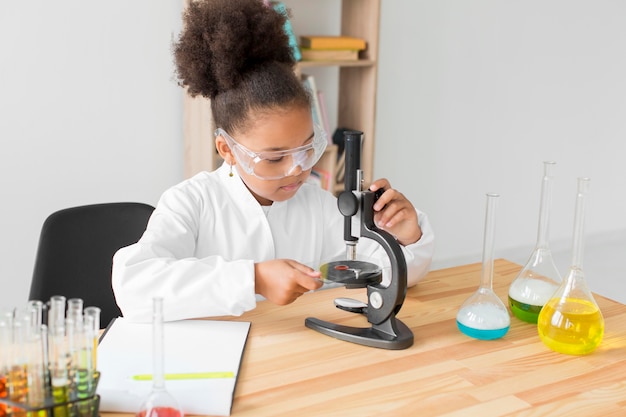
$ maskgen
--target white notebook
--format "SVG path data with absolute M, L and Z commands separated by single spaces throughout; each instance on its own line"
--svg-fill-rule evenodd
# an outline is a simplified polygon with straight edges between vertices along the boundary
M 184 320 L 164 323 L 164 369 L 166 376 L 165 386 L 168 392 L 174 396 L 186 414 L 230 415 L 233 397 L 243 353 L 250 327 L 250 322 L 239 322 L 204 320 Z M 152 388 L 152 382 L 149 378 L 153 372 L 152 357 L 152 323 L 132 323 L 122 318 L 116 318 L 101 339 L 97 352 L 97 367 L 101 374 L 97 390 L 100 397 L 100 411 L 136 413 Z

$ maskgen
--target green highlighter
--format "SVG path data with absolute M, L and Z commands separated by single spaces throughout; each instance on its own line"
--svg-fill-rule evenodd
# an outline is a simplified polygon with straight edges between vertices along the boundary
M 177 373 L 165 374 L 165 380 L 182 380 L 205 379 L 223 379 L 234 378 L 234 372 L 198 372 L 196 373 Z M 131 379 L 138 381 L 151 381 L 153 378 L 152 374 L 139 374 L 137 375 L 133 375 Z

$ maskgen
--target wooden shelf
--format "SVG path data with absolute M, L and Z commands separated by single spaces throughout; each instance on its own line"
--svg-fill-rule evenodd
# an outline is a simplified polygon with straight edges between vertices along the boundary
M 342 61 L 332 60 L 334 61 L 323 61 L 299 61 L 297 65 L 301 68 L 324 67 L 330 67 L 334 66 L 341 67 L 367 67 L 376 65 L 376 62 L 371 60 Z
M 307 33 L 311 35 L 341 35 L 358 37 L 366 40 L 367 44 L 366 50 L 361 52 L 359 61 L 299 61 L 298 66 L 298 71 L 304 71 L 308 68 L 338 68 L 339 74 L 338 97 L 326 97 L 327 100 L 337 100 L 337 126 L 331 126 L 331 130 L 340 127 L 362 131 L 365 135 L 362 148 L 361 167 L 363 171 L 365 184 L 369 184 L 372 180 L 375 139 L 376 97 L 380 9 L 380 0 L 339 0 L 341 4 L 341 22 L 340 33 Z M 336 182 L 332 191 L 337 194 L 343 190 L 343 180 Z M 292 14 L 302 21 L 302 16 L 298 15 L 298 9 L 285 0 L 286 5 L 292 8 Z M 335 176 L 343 179 L 343 172 Z M 328 132 L 330 136 L 334 132 Z

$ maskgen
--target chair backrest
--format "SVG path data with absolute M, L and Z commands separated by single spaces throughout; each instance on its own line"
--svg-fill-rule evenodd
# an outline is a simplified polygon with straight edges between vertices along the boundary
M 41 231 L 30 289 L 29 300 L 41 300 L 45 304 L 53 295 L 61 295 L 67 298 L 82 298 L 85 306 L 98 306 L 101 310 L 100 327 L 105 327 L 112 318 L 122 315 L 115 301 L 111 283 L 112 257 L 118 249 L 137 242 L 143 233 L 154 208 L 148 204 L 128 202 L 89 205 L 63 209 L 52 214 L 45 220 Z

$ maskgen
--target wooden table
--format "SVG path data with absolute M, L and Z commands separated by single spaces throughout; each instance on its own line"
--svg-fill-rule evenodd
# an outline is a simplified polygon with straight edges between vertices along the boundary
M 232 416 L 359 416 L 585 416 L 626 416 L 626 306 L 600 296 L 595 296 L 605 318 L 605 333 L 602 345 L 588 356 L 570 356 L 550 351 L 540 340 L 535 326 L 512 317 L 510 330 L 502 339 L 486 341 L 469 338 L 457 329 L 455 318 L 460 305 L 478 287 L 481 271 L 480 263 L 432 271 L 418 286 L 410 289 L 398 317 L 412 329 L 415 337 L 414 345 L 404 350 L 388 350 L 366 347 L 338 340 L 306 328 L 303 321 L 310 316 L 337 323 L 368 327 L 365 317 L 335 309 L 333 298 L 344 296 L 365 300 L 365 289 L 338 288 L 306 294 L 289 306 L 279 307 L 263 301 L 255 310 L 240 317 L 228 319 L 252 322 L 232 409 Z M 494 289 L 505 303 L 509 285 L 522 266 L 503 260 L 496 260 L 494 276 Z

